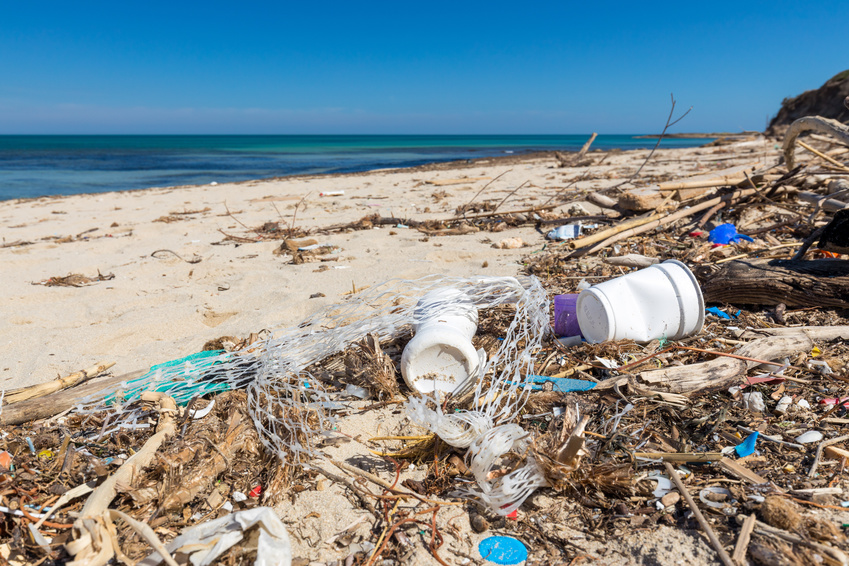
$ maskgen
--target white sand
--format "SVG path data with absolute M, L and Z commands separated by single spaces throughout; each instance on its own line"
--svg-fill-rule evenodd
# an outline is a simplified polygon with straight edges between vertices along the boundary
M 587 169 L 558 169 L 553 160 L 538 158 L 434 170 L 398 170 L 346 175 L 325 176 L 0 202 L 0 235 L 2 266 L 0 273 L 0 387 L 8 389 L 45 381 L 107 361 L 117 362 L 114 373 L 126 373 L 197 352 L 208 340 L 228 335 L 242 337 L 259 330 L 289 326 L 326 305 L 339 301 L 354 286 L 359 289 L 392 278 L 416 278 L 435 273 L 465 276 L 476 274 L 514 275 L 520 272 L 522 257 L 546 243 L 531 224 L 502 232 L 430 237 L 414 229 L 387 227 L 314 236 L 319 242 L 339 246 L 337 262 L 290 264 L 291 257 L 272 254 L 282 241 L 216 245 L 227 234 L 256 239 L 252 230 L 275 220 L 291 224 L 295 204 L 305 199 L 295 221 L 297 227 L 317 229 L 375 214 L 420 220 L 451 218 L 457 206 L 468 202 L 489 181 L 483 180 L 438 187 L 428 181 L 467 178 L 498 178 L 474 201 L 498 203 L 524 183 L 498 210 L 517 210 L 541 205 Z M 660 150 L 640 177 L 672 171 L 677 178 L 758 159 L 759 147 Z M 637 168 L 649 151 L 643 150 L 612 155 L 572 189 L 606 187 Z M 74 273 L 95 277 L 98 272 L 116 277 L 84 287 L 51 287 L 33 284 Z M 531 249 L 494 249 L 491 244 L 511 236 L 521 237 Z M 155 222 L 159 217 L 204 209 L 171 223 Z M 150 255 L 166 248 L 188 260 L 200 256 L 200 263 L 190 264 L 167 252 Z M 741 160 L 718 160 L 729 153 L 744 154 Z M 319 193 L 344 190 L 344 196 L 322 197 Z M 566 217 L 568 204 L 557 212 Z M 320 291 L 325 297 L 309 299 Z M 9 246 L 20 241 L 33 244 Z

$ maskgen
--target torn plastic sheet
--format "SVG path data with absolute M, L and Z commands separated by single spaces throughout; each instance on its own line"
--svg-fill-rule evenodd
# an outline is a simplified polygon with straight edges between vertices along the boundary
M 251 509 L 239 511 L 211 521 L 188 528 L 165 547 L 172 555 L 176 553 L 190 554 L 189 560 L 193 566 L 206 566 L 212 563 L 222 554 L 245 539 L 247 531 L 253 528 L 259 528 L 259 535 L 257 541 L 257 556 L 254 566 L 290 566 L 292 561 L 291 544 L 285 526 L 269 507 L 259 507 Z M 156 566 L 162 562 L 162 557 L 155 551 L 142 561 L 138 566 Z

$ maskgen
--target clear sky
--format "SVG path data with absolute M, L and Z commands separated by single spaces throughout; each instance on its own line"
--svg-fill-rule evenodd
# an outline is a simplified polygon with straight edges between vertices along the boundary
M 358 133 L 362 134 L 657 133 L 664 124 L 673 92 L 681 110 L 695 107 L 674 131 L 717 131 L 762 130 L 784 98 L 818 86 L 849 66 L 849 5 L 848 1 L 618 2 L 560 0 L 555 2 L 374 1 L 164 2 L 4 1 L 0 10 L 0 134 L 126 133 L 201 134 L 229 133 L 264 134 Z

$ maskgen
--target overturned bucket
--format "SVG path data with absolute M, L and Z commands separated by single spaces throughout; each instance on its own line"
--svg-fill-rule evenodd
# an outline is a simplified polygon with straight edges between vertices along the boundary
M 643 342 L 661 338 L 676 340 L 698 333 L 703 328 L 705 313 L 704 301 L 698 281 L 686 265 L 676 259 L 663 262 L 596 285 L 581 292 L 577 304 L 577 317 L 581 332 L 586 340 L 591 343 L 625 339 Z

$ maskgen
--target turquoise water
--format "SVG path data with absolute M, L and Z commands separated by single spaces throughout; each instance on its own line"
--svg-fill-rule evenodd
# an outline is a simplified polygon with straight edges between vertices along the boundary
M 395 167 L 408 167 L 428 163 L 478 158 L 542 150 L 576 151 L 588 139 L 588 135 L 389 136 L 225 136 L 0 136 L 0 200 L 148 188 L 239 181 L 302 174 L 341 173 Z M 655 146 L 655 139 L 639 139 L 631 135 L 599 135 L 593 145 L 594 149 L 635 149 Z M 705 144 L 711 138 L 663 140 L 661 147 L 691 147 Z

